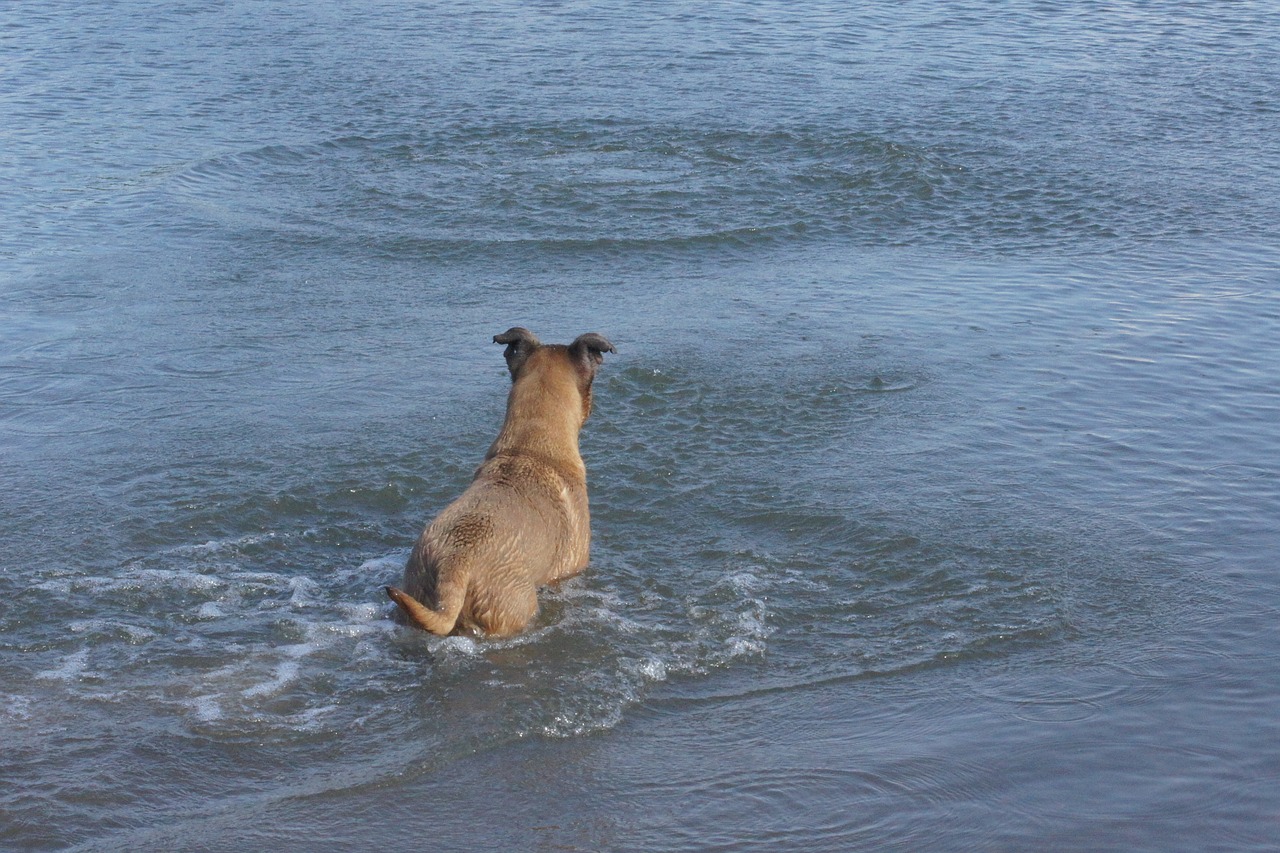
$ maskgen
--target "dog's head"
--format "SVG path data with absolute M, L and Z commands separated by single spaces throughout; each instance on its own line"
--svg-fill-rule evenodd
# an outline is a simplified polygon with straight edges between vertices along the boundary
M 568 345 L 543 345 L 532 332 L 522 327 L 513 327 L 504 333 L 494 336 L 493 342 L 506 345 L 504 356 L 514 384 L 529 376 L 550 374 L 571 377 L 582 401 L 582 417 L 584 422 L 591 412 L 593 380 L 606 352 L 616 354 L 616 348 L 599 333 L 588 333 L 581 335 Z

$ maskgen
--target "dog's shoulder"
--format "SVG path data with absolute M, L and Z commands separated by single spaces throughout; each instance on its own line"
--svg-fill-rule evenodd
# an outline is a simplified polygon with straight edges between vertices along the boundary
M 475 479 L 476 485 L 536 494 L 541 493 L 557 495 L 565 491 L 585 487 L 585 469 L 580 459 L 566 460 L 525 453 L 499 453 L 489 458 L 478 468 Z

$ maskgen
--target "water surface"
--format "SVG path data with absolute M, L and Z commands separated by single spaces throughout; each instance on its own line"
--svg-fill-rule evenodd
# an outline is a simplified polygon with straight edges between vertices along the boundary
M 1146 850 L 1271 849 L 1280 823 L 1277 627 L 1280 306 L 1277 302 L 1280 140 L 1276 15 L 1267 5 L 909 4 L 853 11 L 836 4 L 450 4 L 387 2 L 271 9 L 245 5 L 17 4 L 5 9 L 0 218 L 0 474 L 4 482 L 0 596 L 0 843 L 16 849 L 343 849 L 428 843 L 436 849 L 627 850 Z M 491 335 L 518 323 L 555 342 L 595 329 L 613 340 L 582 442 L 592 489 L 594 552 L 588 573 L 547 593 L 533 630 L 506 642 L 430 638 L 394 627 L 380 586 L 397 579 L 420 526 L 464 487 L 501 421 L 507 374 Z

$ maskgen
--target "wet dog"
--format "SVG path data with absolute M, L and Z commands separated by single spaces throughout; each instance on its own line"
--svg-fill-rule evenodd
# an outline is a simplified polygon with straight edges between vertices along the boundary
M 590 537 L 586 471 L 579 452 L 578 435 L 592 408 L 592 384 L 604 354 L 617 352 L 609 341 L 597 333 L 582 334 L 570 345 L 544 345 L 527 329 L 516 327 L 492 339 L 506 346 L 504 355 L 512 380 L 504 423 L 468 488 L 436 517 L 420 536 L 405 567 L 403 589 L 385 587 L 400 621 L 441 636 L 456 633 L 507 636 L 521 632 L 537 613 L 537 588 L 581 572 L 588 563 Z

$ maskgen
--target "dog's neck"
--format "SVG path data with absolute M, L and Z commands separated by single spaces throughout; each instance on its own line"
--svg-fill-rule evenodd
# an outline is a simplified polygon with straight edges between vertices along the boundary
M 578 439 L 583 420 L 582 396 L 572 372 L 554 364 L 528 366 L 514 383 L 509 394 L 506 415 L 502 429 L 486 455 L 486 459 L 501 455 L 521 455 L 536 456 L 577 471 L 582 468 Z

